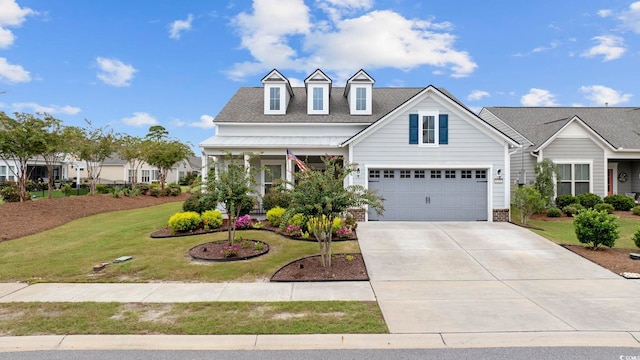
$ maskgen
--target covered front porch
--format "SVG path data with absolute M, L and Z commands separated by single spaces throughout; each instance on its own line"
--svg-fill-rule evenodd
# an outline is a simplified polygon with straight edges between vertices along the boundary
M 616 158 L 607 160 L 607 183 L 606 195 L 621 194 L 625 194 L 633 197 L 637 202 L 640 195 L 640 159 L 627 159 Z

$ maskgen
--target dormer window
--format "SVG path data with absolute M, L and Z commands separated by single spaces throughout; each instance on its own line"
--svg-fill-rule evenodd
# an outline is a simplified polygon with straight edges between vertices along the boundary
M 360 70 L 347 81 L 344 95 L 347 99 L 349 106 L 351 115 L 372 115 L 372 87 L 375 81 L 363 70 Z
M 329 114 L 329 100 L 332 80 L 318 68 L 317 70 L 304 80 L 307 94 L 307 114 L 312 115 L 325 115 Z
M 367 109 L 367 89 L 364 87 L 357 87 L 356 90 L 356 110 L 359 111 L 366 111 Z
M 266 76 L 261 80 L 264 85 L 264 115 L 285 115 L 287 110 L 290 99 L 293 95 L 293 91 L 289 82 L 281 73 L 274 69 Z
M 314 87 L 313 90 L 313 110 L 316 111 L 322 111 L 324 108 L 324 103 L 323 90 L 325 90 L 321 87 Z
M 280 88 L 276 87 L 272 87 L 269 89 L 270 95 L 269 106 L 269 110 L 274 111 L 279 111 L 280 109 L 280 101 L 281 103 L 280 94 Z

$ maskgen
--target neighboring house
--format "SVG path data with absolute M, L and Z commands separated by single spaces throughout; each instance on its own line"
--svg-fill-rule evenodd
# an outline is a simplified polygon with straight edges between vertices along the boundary
M 277 178 L 292 180 L 297 167 L 296 162 L 286 156 L 288 150 L 312 167 L 321 167 L 321 155 L 341 156 L 347 163 L 357 164 L 357 169 L 347 182 L 376 190 L 386 199 L 384 216 L 378 216 L 373 212 L 356 214 L 360 220 L 465 220 L 507 221 L 509 217 L 510 197 L 509 167 L 510 154 L 520 146 L 517 142 L 476 115 L 445 90 L 430 85 L 424 88 L 376 88 L 372 77 L 362 69 L 348 79 L 345 87 L 334 87 L 330 78 L 319 69 L 305 79 L 305 87 L 295 87 L 276 69 L 262 79 L 262 87 L 239 89 L 215 118 L 216 135 L 200 143 L 205 169 L 216 168 L 226 154 L 259 153 L 259 160 L 246 157 L 247 165 L 265 169 L 259 176 L 260 191 L 263 195 Z
M 536 162 L 545 159 L 550 159 L 558 166 L 560 177 L 557 187 L 557 195 L 566 194 L 576 195 L 589 192 L 602 196 L 614 194 L 623 194 L 640 193 L 640 108 L 624 107 L 486 107 L 480 113 L 480 117 L 521 143 L 524 147 L 511 155 L 511 182 L 520 185 L 533 183 L 535 179 L 534 167 Z
M 99 183 L 108 184 L 118 184 L 131 183 L 134 175 L 137 183 L 151 183 L 159 181 L 159 172 L 158 168 L 143 162 L 141 166 L 137 169 L 132 169 L 127 161 L 120 158 L 115 154 L 105 160 L 100 175 L 100 179 Z M 179 180 L 184 179 L 188 173 L 193 172 L 200 173 L 202 161 L 199 157 L 192 157 L 178 163 L 168 172 L 166 182 L 171 183 L 179 182 Z M 86 171 L 80 173 L 80 177 L 83 178 L 87 176 Z M 83 168 L 87 167 L 83 161 L 78 164 Z M 75 177 L 75 171 L 71 170 L 70 174 Z
M 27 173 L 32 181 L 42 180 L 47 180 L 49 174 L 44 159 L 39 156 L 29 159 L 27 162 Z M 6 162 L 0 159 L 0 182 L 7 181 L 17 181 L 18 176 L 17 175 L 20 170 L 20 165 L 19 161 L 11 159 Z M 54 179 L 64 178 L 64 161 L 59 161 L 54 164 L 53 169 L 53 173 L 52 175 Z

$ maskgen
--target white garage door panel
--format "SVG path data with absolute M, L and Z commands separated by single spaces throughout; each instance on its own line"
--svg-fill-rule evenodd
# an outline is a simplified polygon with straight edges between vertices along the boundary
M 373 211 L 369 213 L 369 220 L 381 220 L 448 221 L 486 221 L 488 212 L 486 170 L 473 169 L 437 170 L 404 170 L 372 169 L 369 173 L 369 188 L 376 191 L 385 198 L 384 206 L 386 211 L 380 217 Z

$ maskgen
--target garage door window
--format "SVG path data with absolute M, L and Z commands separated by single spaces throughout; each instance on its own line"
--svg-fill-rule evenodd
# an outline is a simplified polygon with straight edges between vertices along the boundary
M 433 179 L 437 178 L 441 178 L 441 171 L 439 170 L 431 170 L 430 175 L 431 178 Z
M 472 171 L 470 170 L 461 170 L 461 178 L 465 179 L 469 179 L 472 178 Z
M 454 179 L 456 178 L 456 174 L 455 170 L 446 170 L 445 173 L 445 178 L 450 179 Z
M 369 178 L 380 178 L 380 171 L 378 170 L 370 170 L 369 173 Z
M 384 170 L 383 173 L 383 177 L 386 178 L 392 178 L 396 177 L 393 175 L 395 175 L 393 170 Z
M 476 170 L 476 179 L 486 179 L 486 170 Z
M 423 170 L 415 170 L 414 173 L 414 178 L 425 178 L 425 171 Z
M 400 178 L 411 178 L 411 170 L 400 170 Z

